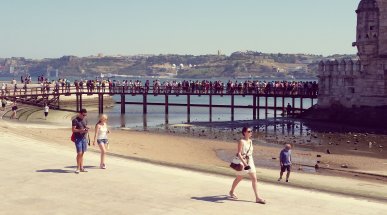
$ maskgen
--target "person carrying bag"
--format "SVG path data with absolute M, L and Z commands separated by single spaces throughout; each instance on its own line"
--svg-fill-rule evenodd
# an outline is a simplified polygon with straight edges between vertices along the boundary
M 238 146 L 238 150 L 237 157 L 235 157 L 229 166 L 236 170 L 236 177 L 232 184 L 231 191 L 230 189 L 229 196 L 232 199 L 238 199 L 234 192 L 237 186 L 243 179 L 245 175 L 249 175 L 252 183 L 252 187 L 255 195 L 256 201 L 254 202 L 262 204 L 266 204 L 265 200 L 259 197 L 257 187 L 257 181 L 256 170 L 253 158 L 253 147 L 251 138 L 252 136 L 252 130 L 246 127 L 243 127 L 242 132 L 243 138 L 239 140 Z
M 230 166 L 232 168 L 236 171 L 250 170 L 248 169 L 252 168 L 248 165 L 244 165 L 244 163 L 246 164 L 250 163 L 249 162 L 249 157 L 248 155 L 252 145 L 252 141 L 248 150 L 248 151 L 240 156 L 238 152 L 235 157 L 232 160 Z M 242 160 L 244 160 L 244 162 L 243 164 Z

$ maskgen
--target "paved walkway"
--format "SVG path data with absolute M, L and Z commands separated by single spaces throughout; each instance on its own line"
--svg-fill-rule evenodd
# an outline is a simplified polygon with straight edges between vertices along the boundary
M 117 158 L 108 158 L 108 170 L 101 170 L 96 168 L 99 159 L 98 154 L 87 152 L 86 163 L 90 172 L 77 175 L 73 173 L 74 169 L 75 153 L 67 148 L 53 144 L 52 145 L 19 137 L 13 134 L 2 131 L 0 137 L 2 144 L 0 151 L 1 172 L 0 177 L 0 214 L 69 214 L 73 215 L 82 214 L 155 214 L 159 215 L 170 214 L 193 214 L 197 215 L 208 214 L 289 214 L 306 215 L 325 214 L 349 214 L 353 215 L 362 214 L 386 214 L 387 204 L 311 191 L 285 187 L 279 185 L 259 184 L 261 194 L 269 204 L 263 205 L 253 203 L 254 197 L 248 181 L 243 181 L 237 191 L 241 201 L 231 201 L 226 198 L 232 179 L 224 177 L 198 173 L 166 167 L 158 166 Z

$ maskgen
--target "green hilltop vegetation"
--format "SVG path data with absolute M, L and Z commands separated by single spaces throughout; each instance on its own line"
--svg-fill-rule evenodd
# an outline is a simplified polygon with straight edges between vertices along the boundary
M 125 56 L 97 56 L 86 57 L 66 56 L 55 59 L 48 59 L 36 60 L 21 58 L 14 58 L 0 59 L 0 73 L 2 76 L 17 75 L 28 73 L 34 76 L 47 74 L 47 72 L 58 72 L 60 77 L 69 76 L 78 76 L 82 74 L 86 76 L 98 76 L 101 74 L 111 74 L 127 76 L 144 76 L 167 77 L 190 78 L 245 77 L 268 78 L 316 78 L 318 61 L 333 58 L 339 59 L 344 58 L 357 58 L 353 55 L 339 55 L 324 57 L 320 55 L 296 54 L 270 54 L 259 52 L 247 51 L 245 52 L 234 52 L 230 56 L 222 55 L 202 55 L 198 56 L 190 55 L 147 55 Z

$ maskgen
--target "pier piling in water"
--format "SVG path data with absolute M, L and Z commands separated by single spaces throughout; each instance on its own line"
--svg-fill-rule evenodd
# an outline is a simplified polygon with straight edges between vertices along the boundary
M 253 95 L 253 120 L 256 120 L 257 118 L 257 96 L 255 95 Z
M 191 95 L 187 94 L 187 122 L 190 122 L 190 118 L 191 108 L 191 103 L 190 96 Z
M 209 121 L 212 122 L 212 96 L 210 93 L 209 98 Z
M 143 114 L 147 114 L 147 104 L 148 106 L 147 101 L 147 94 L 145 93 L 143 93 Z
M 231 121 L 234 121 L 234 117 L 235 109 L 234 111 L 235 105 L 235 99 L 234 95 L 231 95 Z
M 126 110 L 125 109 L 125 94 L 121 94 L 121 114 L 125 114 Z

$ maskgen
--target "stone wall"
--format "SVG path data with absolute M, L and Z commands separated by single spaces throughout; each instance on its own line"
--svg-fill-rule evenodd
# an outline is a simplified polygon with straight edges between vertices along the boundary
M 354 44 L 358 49 L 359 62 L 350 60 L 345 61 L 329 60 L 331 61 L 320 62 L 319 69 L 319 95 L 318 106 L 321 108 L 329 108 L 333 106 L 341 106 L 345 108 L 368 107 L 382 107 L 387 106 L 387 0 L 362 0 L 357 11 L 357 38 Z
M 386 59 L 387 57 L 387 1 L 385 0 L 377 0 L 377 4 L 379 8 L 379 52 L 380 55 L 385 57 Z

